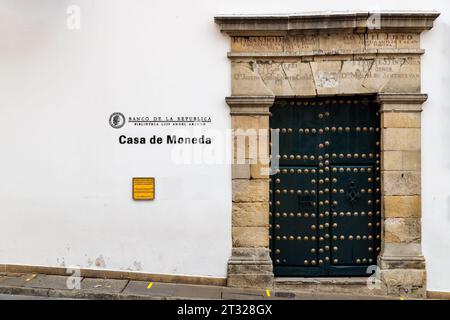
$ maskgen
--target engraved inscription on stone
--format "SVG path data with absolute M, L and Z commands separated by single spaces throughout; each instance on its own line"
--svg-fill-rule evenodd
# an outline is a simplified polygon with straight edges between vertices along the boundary
M 290 36 L 285 38 L 284 41 L 284 51 L 286 52 L 309 51 L 314 51 L 319 49 L 319 40 L 317 35 L 298 35 L 296 36 Z
M 366 36 L 366 49 L 393 49 L 412 48 L 416 48 L 416 49 L 420 47 L 420 35 L 416 33 L 367 33 Z
M 278 36 L 261 37 L 253 36 L 246 37 L 232 37 L 231 42 L 231 47 L 232 51 L 239 52 L 249 52 L 253 51 L 257 52 L 264 51 L 268 51 L 272 52 L 283 51 L 283 47 L 284 37 Z

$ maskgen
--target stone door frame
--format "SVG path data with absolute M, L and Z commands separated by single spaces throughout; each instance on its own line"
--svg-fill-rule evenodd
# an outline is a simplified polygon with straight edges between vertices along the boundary
M 276 97 L 300 97 L 375 94 L 380 107 L 381 151 L 380 155 L 382 216 L 381 249 L 377 263 L 381 289 L 376 293 L 426 295 L 426 279 L 425 262 L 421 248 L 421 110 L 428 96 L 420 91 L 420 58 L 424 51 L 420 46 L 421 31 L 430 30 L 439 13 L 433 12 L 364 12 L 350 13 L 340 13 L 264 16 L 216 16 L 215 20 L 221 30 L 231 36 L 231 50 L 228 54 L 231 64 L 232 95 L 225 99 L 231 110 L 232 130 L 257 130 L 259 140 L 268 141 L 270 109 Z M 268 152 L 255 159 L 249 157 L 245 163 L 233 163 L 232 178 L 232 254 L 229 260 L 227 280 L 228 286 L 270 288 L 274 282 L 272 263 L 269 253 L 269 197 Z M 250 146 L 244 144 L 244 155 Z M 236 160 L 236 149 L 232 157 Z

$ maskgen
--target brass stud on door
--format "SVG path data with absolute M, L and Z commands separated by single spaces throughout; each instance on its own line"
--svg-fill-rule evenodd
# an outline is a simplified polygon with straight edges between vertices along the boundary
M 334 246 L 336 247 L 333 247 L 333 251 L 336 251 L 334 252 L 338 251 L 338 247 Z

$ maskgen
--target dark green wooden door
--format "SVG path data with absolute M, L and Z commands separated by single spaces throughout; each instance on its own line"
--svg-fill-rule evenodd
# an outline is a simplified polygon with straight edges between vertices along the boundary
M 279 159 L 279 169 L 271 178 L 271 222 L 271 251 L 275 274 L 279 276 L 311 276 L 366 275 L 368 265 L 376 264 L 376 258 L 379 252 L 380 234 L 380 156 L 379 147 L 380 136 L 378 107 L 371 97 L 358 97 L 353 98 L 343 97 L 303 99 L 277 99 L 271 110 L 271 129 L 279 131 L 279 154 L 271 154 Z

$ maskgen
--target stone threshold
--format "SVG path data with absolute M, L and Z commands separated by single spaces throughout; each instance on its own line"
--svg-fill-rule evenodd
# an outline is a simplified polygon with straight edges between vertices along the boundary
M 321 285 L 330 284 L 336 284 L 343 285 L 347 284 L 352 285 L 366 285 L 368 277 L 330 277 L 326 278 L 320 277 L 277 277 L 273 280 L 275 281 L 275 286 L 278 284 L 295 284 L 299 285 L 304 284 L 317 284 Z
M 284 290 L 300 294 L 298 293 L 304 294 L 308 293 L 314 296 L 326 294 L 347 295 L 354 295 L 363 296 L 370 299 L 370 298 L 383 297 L 387 296 L 387 290 L 385 285 L 379 282 L 375 285 L 370 283 L 368 285 L 368 277 L 297 277 L 276 277 L 274 280 L 273 286 L 275 290 Z M 393 299 L 404 299 L 404 297 L 399 295 L 397 298 L 394 294 Z

